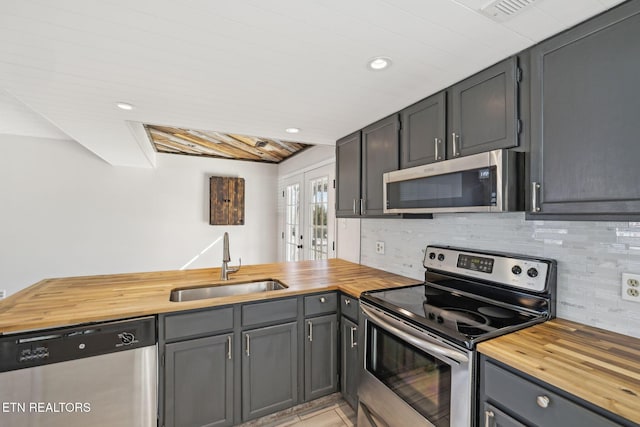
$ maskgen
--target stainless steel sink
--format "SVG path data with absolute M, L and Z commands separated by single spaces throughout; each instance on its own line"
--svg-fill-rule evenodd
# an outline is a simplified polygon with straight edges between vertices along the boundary
M 287 286 L 278 281 L 269 279 L 261 281 L 239 283 L 227 284 L 219 284 L 200 287 L 177 289 L 172 290 L 170 296 L 170 301 L 177 302 L 188 301 L 238 295 L 242 295 L 270 291 L 286 289 Z

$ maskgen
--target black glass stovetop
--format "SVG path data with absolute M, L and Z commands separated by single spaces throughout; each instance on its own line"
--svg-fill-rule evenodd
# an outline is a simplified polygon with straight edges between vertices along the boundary
M 532 324 L 546 318 L 543 314 L 532 313 L 518 310 L 461 294 L 454 291 L 437 288 L 426 284 L 407 287 L 367 292 L 362 295 L 361 299 L 386 310 L 419 326 L 425 327 L 445 337 L 471 348 L 476 342 Z

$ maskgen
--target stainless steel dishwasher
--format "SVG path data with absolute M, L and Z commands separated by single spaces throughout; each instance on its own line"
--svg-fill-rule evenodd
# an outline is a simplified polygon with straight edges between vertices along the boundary
M 155 317 L 145 317 L 136 319 L 0 336 L 0 426 L 23 427 L 73 427 L 77 426 L 110 427 L 149 427 L 157 425 L 157 355 Z

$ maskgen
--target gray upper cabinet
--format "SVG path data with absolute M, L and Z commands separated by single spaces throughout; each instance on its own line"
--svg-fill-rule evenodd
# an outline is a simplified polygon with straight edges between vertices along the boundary
M 218 336 L 197 339 L 166 345 L 165 352 L 166 363 L 165 374 L 165 403 L 164 426 L 169 427 L 220 427 L 233 425 L 233 399 L 234 393 L 233 380 L 232 333 Z
M 464 156 L 497 149 L 514 147 L 518 145 L 519 122 L 518 111 L 518 89 L 519 71 L 516 57 L 512 57 L 489 68 L 451 87 L 449 91 L 449 105 L 450 139 L 448 146 L 448 158 Z
M 399 169 L 399 117 L 395 114 L 337 141 L 336 148 L 336 179 L 337 183 L 336 194 L 337 203 L 336 210 L 336 217 L 342 217 L 384 216 L 382 183 L 383 173 Z
M 332 315 L 315 317 L 305 320 L 306 335 L 304 355 L 305 361 L 305 387 L 304 400 L 308 401 L 338 391 L 338 383 L 337 350 L 338 341 L 337 331 L 337 315 Z
M 242 367 L 242 417 L 244 421 L 266 415 L 297 404 L 298 388 L 298 367 L 297 322 L 283 324 L 246 331 L 242 333 L 243 344 Z
M 394 114 L 367 127 L 362 130 L 362 196 L 360 214 L 364 216 L 380 216 L 384 214 L 383 209 L 384 202 L 383 195 L 383 174 L 392 171 L 399 169 L 399 128 L 400 124 L 398 115 Z
M 336 146 L 336 179 L 337 183 L 336 194 L 336 217 L 350 217 L 359 216 L 359 207 L 361 187 L 360 182 L 361 148 L 361 135 L 359 131 L 337 141 Z
M 638 171 L 640 123 L 640 86 L 637 81 L 640 74 L 640 2 L 631 1 L 534 47 L 531 51 L 532 74 L 531 87 L 531 157 L 532 211 L 544 214 L 569 214 L 579 219 L 607 219 L 615 214 L 640 215 L 640 175 Z
M 446 156 L 446 92 L 442 92 L 423 100 L 401 111 L 401 119 L 400 168 L 403 169 L 443 160 Z

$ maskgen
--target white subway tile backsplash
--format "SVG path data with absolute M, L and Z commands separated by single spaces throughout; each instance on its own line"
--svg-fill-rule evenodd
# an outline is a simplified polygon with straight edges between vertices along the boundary
M 633 323 L 640 321 L 640 304 L 621 300 L 620 278 L 623 271 L 640 272 L 640 222 L 537 221 L 526 221 L 524 213 L 507 213 L 502 214 L 449 214 L 435 215 L 433 220 L 411 219 L 363 219 L 361 223 L 361 260 L 362 264 L 418 279 L 424 278 L 423 256 L 425 247 L 429 244 L 441 244 L 471 248 L 519 253 L 556 259 L 558 264 L 557 316 L 640 338 L 640 328 L 633 327 Z M 379 240 L 385 242 L 386 255 L 375 254 L 375 242 Z

